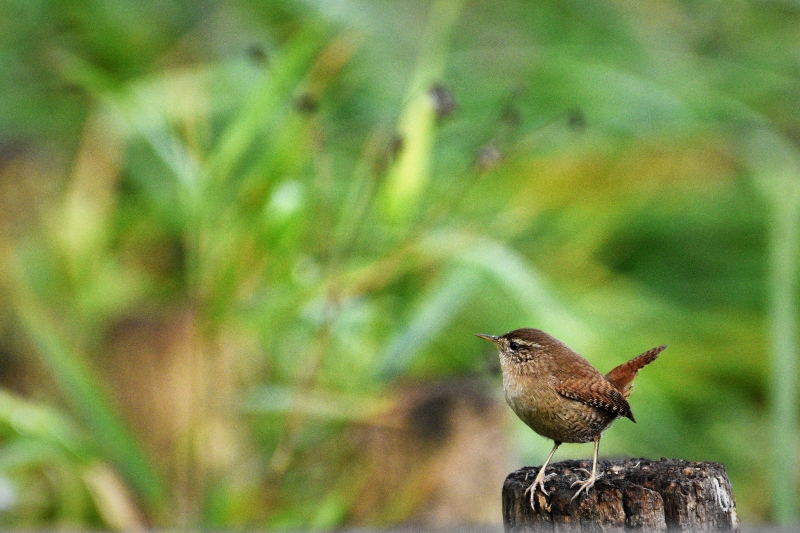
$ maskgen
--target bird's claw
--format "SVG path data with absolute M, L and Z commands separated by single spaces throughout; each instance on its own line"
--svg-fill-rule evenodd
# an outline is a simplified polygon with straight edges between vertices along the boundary
M 584 491 L 588 494 L 588 490 L 593 487 L 595 483 L 599 478 L 603 477 L 603 473 L 596 474 L 585 469 L 576 469 L 579 470 L 583 470 L 589 474 L 589 478 L 584 481 L 576 480 L 571 486 L 571 488 L 576 485 L 580 485 L 579 489 L 573 496 L 570 501 L 574 501 L 580 493 Z
M 549 496 L 549 494 L 544 487 L 544 483 L 557 476 L 554 472 L 548 475 L 543 475 L 543 468 L 536 477 L 531 485 L 527 488 L 523 494 L 524 498 L 530 491 L 530 496 L 531 508 L 535 510 L 535 495 L 537 486 L 540 489 L 544 496 Z
M 593 473 L 587 469 L 583 468 L 577 468 L 573 471 L 581 471 L 587 474 L 590 477 L 585 481 L 587 482 L 592 478 L 594 482 L 604 476 L 604 472 L 597 473 Z M 578 484 L 585 483 L 578 479 L 570 486 L 573 487 Z
M 525 491 L 523 495 L 527 494 L 529 492 L 534 492 L 536 487 L 538 486 L 542 493 L 546 495 L 550 495 L 549 494 L 544 487 L 544 483 L 557 476 L 553 473 L 545 476 L 541 476 L 537 475 L 533 482 Z M 533 498 L 533 493 L 530 497 Z

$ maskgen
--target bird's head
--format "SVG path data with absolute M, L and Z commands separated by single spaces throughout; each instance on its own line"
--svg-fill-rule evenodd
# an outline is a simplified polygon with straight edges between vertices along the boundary
M 523 328 L 512 331 L 500 336 L 484 334 L 476 334 L 477 337 L 484 339 L 496 345 L 500 353 L 501 358 L 510 359 L 516 361 L 525 361 L 533 359 L 537 354 L 560 342 L 541 330 L 528 328 Z

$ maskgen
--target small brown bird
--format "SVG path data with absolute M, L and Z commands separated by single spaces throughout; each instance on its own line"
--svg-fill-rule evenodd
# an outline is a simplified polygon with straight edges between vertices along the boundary
M 499 350 L 506 400 L 518 417 L 537 433 L 554 441 L 554 446 L 530 487 L 532 507 L 537 486 L 547 496 L 544 484 L 551 476 L 545 476 L 545 469 L 561 443 L 583 443 L 594 441 L 593 465 L 587 480 L 575 482 L 580 486 L 573 499 L 593 486 L 598 477 L 596 471 L 599 442 L 604 432 L 620 416 L 636 422 L 627 400 L 631 391 L 631 382 L 641 368 L 655 360 L 665 346 L 654 348 L 615 368 L 605 375 L 600 374 L 589 362 L 562 342 L 538 329 L 523 328 L 498 336 L 482 334 L 476 335 L 495 344 Z

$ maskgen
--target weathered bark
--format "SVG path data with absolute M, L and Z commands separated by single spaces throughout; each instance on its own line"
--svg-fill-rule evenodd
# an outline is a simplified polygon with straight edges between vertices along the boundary
M 588 492 L 571 501 L 578 487 L 571 487 L 575 481 L 586 479 L 587 473 L 578 469 L 591 469 L 591 461 L 565 461 L 549 465 L 546 474 L 557 474 L 545 484 L 549 497 L 537 490 L 534 509 L 531 505 L 530 493 L 524 494 L 538 472 L 539 467 L 525 467 L 510 474 L 504 483 L 502 495 L 504 525 L 506 532 L 533 531 L 582 531 L 587 532 L 635 530 L 640 531 L 713 531 L 738 529 L 733 491 L 723 465 L 711 462 L 692 462 L 680 460 L 666 460 L 630 459 L 598 462 L 598 473 L 603 472 L 602 476 Z

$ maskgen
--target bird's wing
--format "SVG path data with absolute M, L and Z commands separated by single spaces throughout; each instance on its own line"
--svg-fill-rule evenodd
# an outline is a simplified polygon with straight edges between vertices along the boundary
M 563 379 L 557 386 L 557 392 L 563 396 L 604 410 L 621 417 L 626 417 L 635 422 L 630 406 L 624 396 L 607 380 L 600 374 L 588 380 L 584 377 L 580 379 Z

